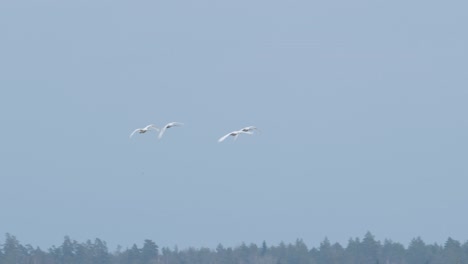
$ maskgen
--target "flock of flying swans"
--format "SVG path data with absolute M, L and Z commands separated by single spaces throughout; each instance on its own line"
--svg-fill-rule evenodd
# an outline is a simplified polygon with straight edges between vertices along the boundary
M 161 129 L 152 124 L 146 126 L 146 127 L 142 128 L 138 128 L 136 129 L 130 134 L 130 138 L 137 132 L 141 134 L 145 133 L 151 130 L 155 130 L 155 131 L 159 132 L 158 137 L 160 140 L 167 129 L 176 126 L 182 126 L 183 124 L 184 123 L 175 122 L 171 122 L 167 124 Z M 243 127 L 242 129 L 233 131 L 223 136 L 219 139 L 218 138 L 218 142 L 220 142 L 224 141 L 227 137 L 232 136 L 233 136 L 235 141 L 239 135 L 242 134 L 253 134 L 255 130 L 256 131 L 259 132 L 258 128 L 254 126 Z

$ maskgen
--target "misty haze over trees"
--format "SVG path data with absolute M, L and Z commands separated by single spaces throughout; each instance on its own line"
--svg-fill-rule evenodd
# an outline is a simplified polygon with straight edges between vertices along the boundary
M 371 233 L 367 232 L 362 239 L 358 238 L 350 239 L 345 247 L 337 243 L 331 243 L 326 237 L 318 248 L 308 248 L 304 241 L 297 239 L 295 243 L 274 245 L 268 245 L 265 241 L 260 245 L 244 243 L 236 247 L 225 247 L 220 244 L 215 249 L 203 248 L 191 248 L 180 250 L 176 247 L 171 249 L 166 247 L 160 248 L 152 240 L 146 239 L 140 249 L 136 244 L 129 248 L 123 249 L 119 246 L 114 252 L 110 252 L 105 242 L 98 238 L 81 243 L 71 239 L 66 235 L 63 242 L 59 247 L 53 246 L 46 250 L 27 245 L 22 245 L 16 237 L 7 233 L 4 242 L 0 246 L 0 264 L 92 264 L 148 264 L 185 263 L 195 264 L 199 263 L 260 264 L 334 264 L 435 264 L 449 264 L 468 263 L 468 242 L 462 243 L 449 237 L 443 245 L 433 244 L 427 244 L 420 238 L 414 238 L 406 248 L 401 244 L 387 239 L 382 242 L 375 239 Z

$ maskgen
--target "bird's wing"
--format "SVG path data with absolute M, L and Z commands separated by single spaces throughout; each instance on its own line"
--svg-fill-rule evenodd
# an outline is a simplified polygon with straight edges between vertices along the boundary
M 149 125 L 147 125 L 147 126 L 143 128 L 143 130 L 158 129 L 159 130 L 155 125 L 151 124 Z
M 232 132 L 231 132 L 227 134 L 222 137 L 218 140 L 218 142 L 222 142 L 223 141 L 228 137 L 230 136 Z
M 129 137 L 131 138 L 133 135 L 135 133 L 141 129 L 138 129 L 140 128 L 136 129 L 131 133 Z
M 173 126 L 182 126 L 183 124 L 184 123 L 176 122 L 171 122 L 170 125 Z
M 168 126 L 169 125 L 167 125 L 163 127 L 160 132 L 158 136 L 158 139 L 161 139 L 164 133 Z
M 147 125 L 147 129 L 152 129 L 158 131 L 159 131 L 161 130 L 157 127 L 153 125 L 149 125 L 148 127 Z

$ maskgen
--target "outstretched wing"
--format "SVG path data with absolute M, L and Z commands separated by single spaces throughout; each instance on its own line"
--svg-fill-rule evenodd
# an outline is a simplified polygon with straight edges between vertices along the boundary
M 149 125 L 146 127 L 148 130 L 151 129 L 155 130 L 159 132 L 161 130 L 159 128 L 153 125 Z
M 138 129 L 140 128 L 136 129 L 131 133 L 129 137 L 131 138 L 133 135 L 135 133 L 141 129 Z
M 176 122 L 172 122 L 166 125 L 167 127 L 178 126 L 182 126 L 183 124 L 184 123 Z
M 218 140 L 218 142 L 222 142 L 223 141 L 228 137 L 230 136 L 232 132 L 231 132 L 227 134 L 222 137 Z
M 168 126 L 169 125 L 167 125 L 163 127 L 160 132 L 158 136 L 158 139 L 161 139 Z

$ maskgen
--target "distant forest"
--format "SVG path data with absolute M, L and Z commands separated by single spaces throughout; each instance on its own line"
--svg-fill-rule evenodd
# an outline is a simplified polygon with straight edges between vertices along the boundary
M 461 243 L 449 237 L 443 245 L 433 244 L 427 244 L 420 238 L 414 238 L 406 248 L 401 244 L 386 239 L 382 242 L 375 239 L 371 233 L 367 232 L 362 239 L 358 238 L 350 239 L 345 247 L 337 243 L 331 243 L 326 237 L 318 248 L 310 248 L 301 240 L 296 240 L 295 243 L 272 245 L 268 245 L 265 241 L 260 245 L 244 243 L 236 247 L 225 247 L 220 244 L 215 249 L 203 248 L 191 248 L 180 250 L 176 248 L 158 247 L 156 243 L 149 239 L 145 240 L 141 249 L 135 243 L 132 247 L 123 249 L 118 247 L 114 252 L 110 252 L 105 242 L 100 239 L 90 240 L 80 243 L 65 236 L 63 243 L 59 247 L 53 246 L 45 251 L 37 247 L 35 248 L 30 245 L 21 245 L 14 235 L 6 234 L 5 242 L 0 245 L 0 264 L 158 264 L 202 264 L 335 264 L 456 264 L 463 263 L 468 264 L 468 242 Z

